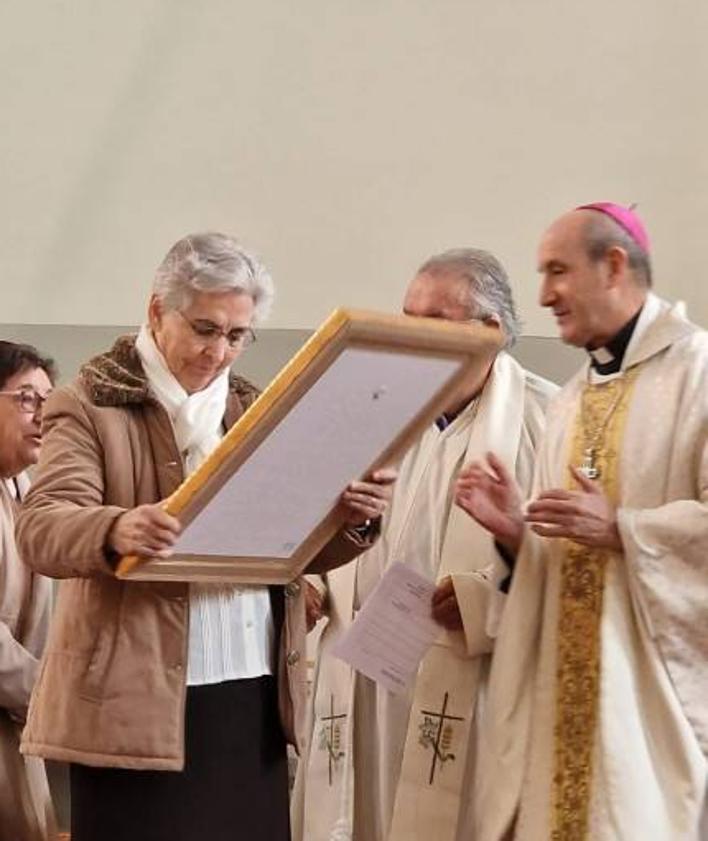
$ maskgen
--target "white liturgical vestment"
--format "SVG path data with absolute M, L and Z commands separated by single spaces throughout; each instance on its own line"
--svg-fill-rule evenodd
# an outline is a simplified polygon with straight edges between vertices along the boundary
M 462 465 L 494 448 L 523 485 L 530 487 L 536 444 L 543 430 L 545 408 L 556 387 L 524 370 L 508 354 L 500 353 L 482 393 L 446 428 L 431 427 L 403 461 L 378 544 L 355 563 L 328 575 L 330 618 L 321 640 L 310 749 L 301 757 L 293 804 L 293 838 L 309 841 L 418 841 L 454 841 L 464 839 L 471 820 L 469 806 L 479 714 L 478 699 L 484 685 L 488 659 L 504 597 L 498 586 L 507 573 L 488 534 L 453 503 L 454 480 Z M 451 574 L 463 617 L 464 632 L 442 633 L 421 664 L 415 687 L 406 694 L 391 694 L 327 653 L 329 649 L 388 568 L 399 560 L 432 580 Z
M 593 442 L 601 424 L 607 433 L 599 445 L 600 482 L 609 484 L 616 500 L 622 553 L 606 553 L 599 566 L 567 566 L 572 553 L 584 564 L 594 554 L 571 542 L 527 536 L 516 564 L 514 583 L 502 617 L 490 677 L 485 727 L 480 736 L 480 765 L 475 781 L 474 841 L 545 841 L 554 837 L 580 841 L 698 841 L 705 797 L 708 744 L 708 334 L 686 320 L 682 310 L 649 295 L 622 363 L 621 377 L 612 384 L 592 383 L 587 366 L 572 379 L 550 407 L 548 428 L 540 451 L 534 492 L 568 485 L 568 465 L 578 458 L 578 444 Z M 591 403 L 607 387 L 618 389 L 623 401 L 606 404 L 592 428 Z M 579 604 L 594 605 L 597 620 L 579 635 L 573 612 Z M 584 727 L 570 727 L 580 704 L 588 709 Z M 588 574 L 569 588 L 574 569 Z M 576 679 L 568 681 L 567 665 L 573 661 Z M 569 652 L 568 639 L 575 641 L 577 650 Z

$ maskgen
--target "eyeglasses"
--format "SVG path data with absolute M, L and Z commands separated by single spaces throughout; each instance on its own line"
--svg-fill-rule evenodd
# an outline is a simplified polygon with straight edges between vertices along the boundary
M 13 398 L 18 405 L 21 412 L 31 414 L 37 413 L 43 406 L 47 399 L 48 395 L 43 395 L 30 386 L 26 386 L 20 389 L 12 391 L 0 391 L 0 396 L 7 396 Z
M 249 327 L 235 327 L 227 331 L 210 321 L 201 319 L 191 320 L 179 310 L 176 310 L 198 338 L 205 344 L 214 345 L 221 338 L 225 339 L 230 350 L 244 349 L 256 341 L 256 333 Z

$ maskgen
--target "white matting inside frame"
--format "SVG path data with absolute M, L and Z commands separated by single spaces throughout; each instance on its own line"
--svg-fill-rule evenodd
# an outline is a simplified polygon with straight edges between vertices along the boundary
M 408 353 L 347 347 L 294 408 L 282 420 L 186 528 L 174 548 L 177 554 L 289 558 L 336 502 L 344 487 L 364 471 L 461 365 L 460 360 L 426 357 Z

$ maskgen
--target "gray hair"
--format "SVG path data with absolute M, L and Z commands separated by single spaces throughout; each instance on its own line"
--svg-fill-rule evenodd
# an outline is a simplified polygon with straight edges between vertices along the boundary
M 604 213 L 591 210 L 588 214 L 587 222 L 583 230 L 584 240 L 587 254 L 592 263 L 597 262 L 603 258 L 611 248 L 618 247 L 626 252 L 630 269 L 634 272 L 639 285 L 649 288 L 652 284 L 652 269 L 649 255 L 621 225 Z
M 210 232 L 188 235 L 174 244 L 157 269 L 153 284 L 153 292 L 167 309 L 178 309 L 187 305 L 195 292 L 217 292 L 232 291 L 250 295 L 254 303 L 254 322 L 259 322 L 267 317 L 274 297 L 273 283 L 269 273 L 256 257 L 249 253 L 232 237 L 221 233 Z
M 517 314 L 507 274 L 500 262 L 490 253 L 481 249 L 465 248 L 451 249 L 429 258 L 419 269 L 419 273 L 437 274 L 451 272 L 464 277 L 469 283 L 469 297 L 470 317 L 482 319 L 492 316 L 498 316 L 506 339 L 504 347 L 508 349 L 514 345 L 521 332 L 521 323 Z

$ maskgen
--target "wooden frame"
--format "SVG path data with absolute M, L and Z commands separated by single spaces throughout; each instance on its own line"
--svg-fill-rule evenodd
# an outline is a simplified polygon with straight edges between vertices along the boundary
M 283 447 L 289 429 L 296 430 L 301 413 L 321 410 L 307 403 L 339 395 L 337 402 L 324 404 L 323 421 L 337 445 L 315 460 L 323 471 L 337 471 L 338 458 L 356 445 L 362 476 L 376 467 L 397 462 L 441 411 L 461 382 L 483 370 L 501 346 L 501 331 L 477 322 L 460 324 L 437 319 L 417 318 L 351 310 L 336 310 L 276 377 L 260 397 L 236 423 L 205 462 L 167 499 L 165 508 L 185 526 L 180 542 L 211 542 L 208 520 L 230 494 L 250 500 L 254 529 L 260 505 L 249 498 L 239 477 L 268 457 L 268 448 Z M 344 523 L 335 500 L 353 476 L 344 481 L 322 510 L 306 513 L 317 520 L 296 542 L 282 544 L 288 551 L 221 555 L 180 548 L 168 559 L 123 558 L 116 573 L 121 578 L 144 580 L 224 581 L 247 583 L 285 583 L 295 578 Z M 266 500 L 271 507 L 278 502 L 270 497 L 281 493 L 292 511 L 293 497 L 305 486 L 315 493 L 320 489 L 306 483 L 294 488 L 271 487 Z M 294 444 L 285 452 L 305 459 L 313 438 L 323 434 L 320 423 L 309 423 L 305 449 Z M 372 415 L 371 436 L 391 433 L 383 445 L 370 444 L 361 428 Z M 360 420 L 359 426 L 346 429 L 352 407 Z M 377 386 L 378 379 L 388 376 L 394 393 L 389 398 L 386 385 Z M 247 542 L 248 530 L 228 529 L 235 541 L 237 532 Z M 348 371 L 354 373 L 351 398 L 348 383 L 342 381 Z M 407 365 L 410 382 L 394 373 Z M 353 401 L 348 411 L 341 399 Z M 218 522 L 223 529 L 223 511 Z

